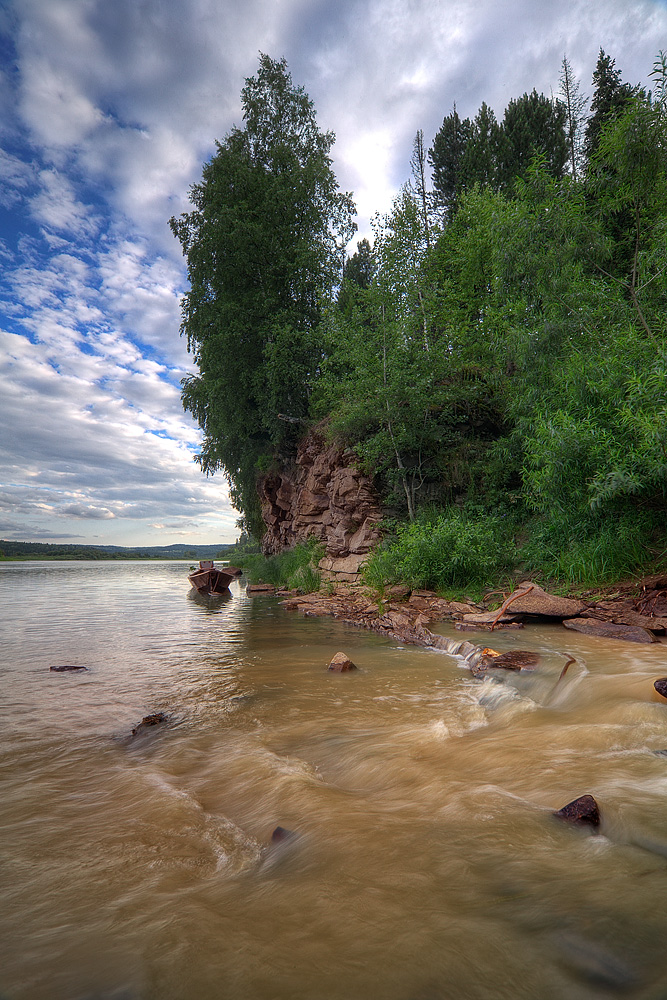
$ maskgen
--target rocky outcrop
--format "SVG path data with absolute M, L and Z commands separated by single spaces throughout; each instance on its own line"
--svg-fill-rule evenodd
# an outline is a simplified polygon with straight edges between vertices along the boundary
M 314 537 L 325 546 L 325 556 L 319 564 L 326 578 L 342 581 L 355 580 L 360 567 L 372 547 L 379 539 L 378 523 L 381 518 L 380 504 L 371 479 L 359 470 L 354 454 L 338 445 L 327 443 L 320 427 L 310 431 L 299 447 L 293 467 L 282 472 L 267 475 L 259 485 L 263 519 L 267 529 L 262 543 L 265 555 L 275 554 Z

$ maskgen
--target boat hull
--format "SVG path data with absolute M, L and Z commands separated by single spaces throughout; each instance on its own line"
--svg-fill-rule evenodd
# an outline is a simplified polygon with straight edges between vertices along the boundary
M 213 595 L 229 593 L 229 585 L 235 574 L 229 574 L 222 570 L 215 568 L 198 569 L 190 574 L 188 578 L 192 587 L 201 593 Z

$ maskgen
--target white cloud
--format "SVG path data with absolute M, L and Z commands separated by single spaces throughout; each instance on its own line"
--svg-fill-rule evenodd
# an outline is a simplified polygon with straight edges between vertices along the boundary
M 78 520 L 81 537 L 90 538 L 90 525 L 103 526 L 104 538 L 142 542 L 158 532 L 233 536 L 235 517 L 222 478 L 205 479 L 192 460 L 201 435 L 181 407 L 178 383 L 191 364 L 178 331 L 186 271 L 167 218 L 188 209 L 187 193 L 220 139 L 241 119 L 240 92 L 245 77 L 255 72 L 259 50 L 287 59 L 294 79 L 313 99 L 321 126 L 337 133 L 333 164 L 342 188 L 355 191 L 363 236 L 375 211 L 387 212 L 394 192 L 408 177 L 413 136 L 421 128 L 428 146 L 455 101 L 462 115 L 473 115 L 484 99 L 501 116 L 508 101 L 527 90 L 555 91 L 564 52 L 587 89 L 600 45 L 615 58 L 625 80 L 644 83 L 667 33 L 667 6 L 652 0 L 506 0 L 337 0 L 248 0 L 242 5 L 225 0 L 14 0 L 14 16 L 0 23 L 6 32 L 16 23 L 17 73 L 0 73 L 0 135 L 7 141 L 0 163 L 4 181 L 0 200 L 13 222 L 0 245 L 2 291 L 9 330 L 4 339 L 0 472 L 5 484 L 0 501 L 16 537 L 66 536 Z

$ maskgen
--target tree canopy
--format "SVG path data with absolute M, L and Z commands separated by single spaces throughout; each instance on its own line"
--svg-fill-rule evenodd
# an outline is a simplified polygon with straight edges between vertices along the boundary
M 629 572 L 656 553 L 667 551 L 667 58 L 661 53 L 651 73 L 651 92 L 627 86 L 601 49 L 589 119 L 567 59 L 561 64 L 561 102 L 532 91 L 509 102 L 500 123 L 485 103 L 472 120 L 448 113 L 427 155 L 422 131 L 415 133 L 409 179 L 351 257 L 342 257 L 353 228 L 351 199 L 338 191 L 329 156 L 334 136 L 319 131 L 310 99 L 292 82 L 285 64 L 262 57 L 259 71 L 243 89 L 244 128 L 230 131 L 190 194 L 194 210 L 171 223 L 187 256 L 191 288 L 183 303 L 183 329 L 199 370 L 184 383 L 183 400 L 203 427 L 202 469 L 226 472 L 247 525 L 258 533 L 255 480 L 270 461 L 284 462 L 309 421 L 326 419 L 328 431 L 353 450 L 375 481 L 389 514 L 412 525 L 398 532 L 399 543 L 412 546 L 406 565 L 420 562 L 430 536 L 464 538 L 478 565 L 521 566 L 580 582 L 612 572 Z M 439 561 L 464 558 L 457 545 Z
M 183 403 L 200 423 L 204 436 L 199 462 L 206 473 L 222 470 L 230 481 L 233 502 L 245 514 L 250 526 L 257 530 L 256 472 L 263 462 L 290 449 L 296 423 L 280 420 L 284 414 L 300 420 L 307 416 L 309 396 L 321 352 L 317 332 L 322 297 L 329 295 L 339 279 L 343 250 L 354 230 L 352 199 L 339 191 L 329 155 L 335 136 L 319 129 L 313 104 L 303 89 L 294 84 L 285 61 L 261 56 L 257 74 L 246 81 L 242 96 L 244 126 L 231 129 L 203 170 L 203 179 L 190 190 L 191 211 L 169 221 L 187 259 L 190 288 L 182 302 L 182 329 L 198 369 L 183 384 Z

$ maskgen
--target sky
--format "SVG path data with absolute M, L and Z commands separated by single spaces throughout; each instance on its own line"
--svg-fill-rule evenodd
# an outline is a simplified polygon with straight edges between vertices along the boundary
M 389 212 L 393 196 L 409 176 L 413 136 L 421 128 L 427 148 L 455 102 L 461 116 L 473 116 L 484 100 L 500 119 L 509 100 L 531 90 L 557 95 L 563 54 L 587 94 L 600 47 L 614 58 L 625 82 L 646 84 L 658 51 L 667 48 L 667 0 L 181 0 L 0 0 L 0 539 L 128 545 L 229 542 L 239 535 L 224 476 L 204 477 L 195 461 L 201 433 L 180 404 L 180 381 L 193 367 L 180 333 L 180 299 L 187 287 L 184 262 L 167 220 L 188 210 L 188 190 L 232 125 L 242 125 L 240 95 L 245 79 L 256 72 L 260 52 L 286 60 L 293 79 L 313 100 L 322 129 L 336 132 L 332 161 L 341 189 L 354 193 L 360 236 L 369 235 L 372 214 Z

